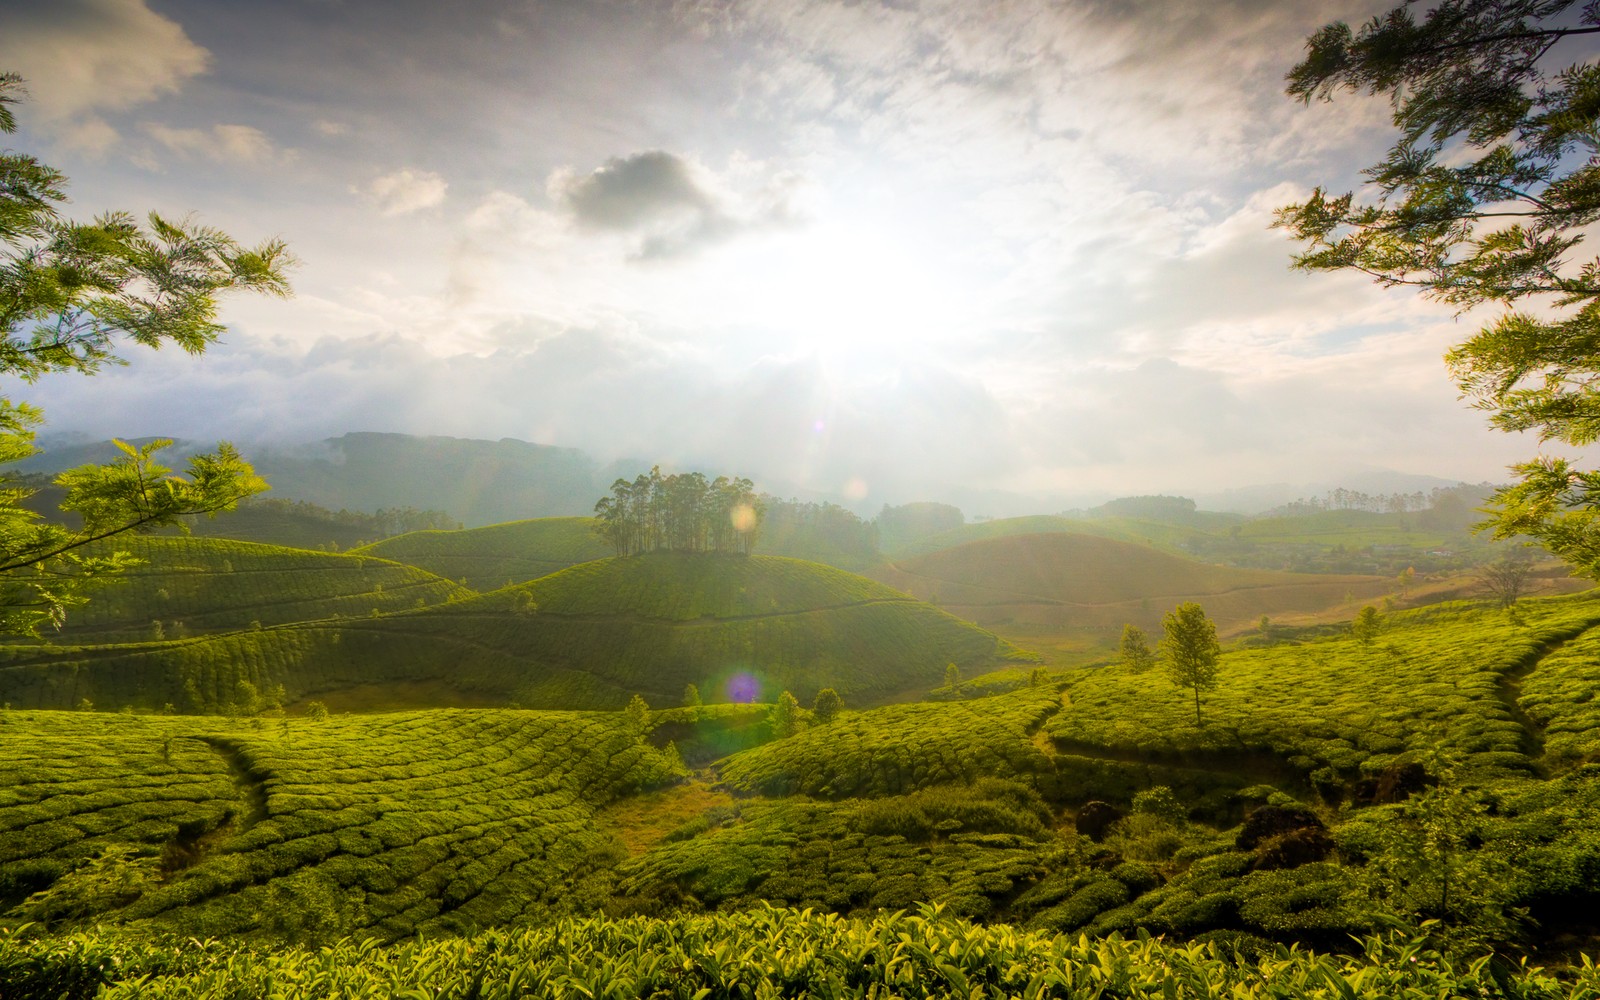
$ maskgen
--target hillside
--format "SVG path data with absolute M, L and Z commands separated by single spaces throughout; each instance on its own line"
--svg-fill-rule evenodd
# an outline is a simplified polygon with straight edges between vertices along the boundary
M 240 680 L 262 692 L 283 685 L 289 703 L 317 697 L 338 708 L 505 704 L 557 708 L 617 708 L 638 692 L 657 705 L 677 704 L 689 682 L 709 693 L 735 687 L 747 700 L 789 689 L 806 700 L 828 685 L 862 703 L 935 688 L 952 661 L 970 675 L 1031 656 L 979 628 L 872 581 L 823 565 L 779 558 L 654 555 L 581 564 L 524 585 L 452 603 L 397 613 L 337 618 L 183 640 L 108 646 L 12 646 L 0 648 L 0 700 L 21 706 L 66 708 L 86 699 L 95 704 L 155 709 L 169 703 L 181 711 L 220 711 L 239 700 Z
M 903 560 L 873 571 L 874 578 L 978 623 L 1035 626 L 1061 631 L 1083 630 L 1119 633 L 1125 622 L 1158 631 L 1162 615 L 1182 600 L 1200 601 L 1225 632 L 1253 626 L 1262 615 L 1313 612 L 1339 605 L 1373 600 L 1393 590 L 1393 581 L 1372 577 L 1296 574 L 1218 566 L 1162 552 L 1150 547 L 1082 534 L 1057 532 L 990 538 Z
M 457 531 L 427 531 L 411 532 L 368 545 L 354 552 L 417 566 L 443 578 L 459 581 L 474 590 L 486 591 L 523 582 L 581 563 L 611 555 L 611 549 L 593 532 L 594 520 L 586 516 L 532 519 Z
M 217 538 L 126 535 L 89 549 L 123 550 L 143 562 L 95 594 L 88 605 L 72 610 L 56 641 L 74 644 L 142 641 L 327 618 L 404 610 L 471 596 L 470 591 L 421 569 L 380 558 L 312 551 Z
M 66 930 L 94 919 L 134 930 L 324 942 L 348 933 L 392 939 L 572 914 L 750 913 L 764 903 L 860 916 L 938 903 L 947 917 L 1003 921 L 1046 932 L 1211 937 L 1261 954 L 1287 942 L 1329 948 L 1425 920 L 1449 948 L 1593 942 L 1595 839 L 1600 718 L 1590 705 L 1600 638 L 1600 596 L 1526 600 L 1513 614 L 1471 603 L 1389 614 L 1370 643 L 1346 636 L 1226 652 L 1199 726 L 1189 696 L 1158 671 L 1072 670 L 992 698 L 847 709 L 829 724 L 810 719 L 795 735 L 751 745 L 754 705 L 675 709 L 632 723 L 625 714 L 442 711 L 378 716 L 241 720 L 0 710 L 0 896 L 16 915 Z M 705 581 L 694 599 L 653 604 L 643 578 L 627 605 L 691 623 L 726 585 Z M 579 614 L 608 576 L 594 563 L 582 580 L 544 591 Z M 683 774 L 666 739 L 705 750 L 733 736 L 706 772 Z M 1453 851 L 1442 858 L 1426 846 L 1444 835 Z

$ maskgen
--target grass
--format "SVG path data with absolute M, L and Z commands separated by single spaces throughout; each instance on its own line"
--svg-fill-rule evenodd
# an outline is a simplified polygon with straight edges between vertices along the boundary
M 733 684 L 743 700 L 770 700 L 787 688 L 808 703 L 820 687 L 832 686 L 858 706 L 935 686 L 950 661 L 971 675 L 1031 656 L 978 628 L 873 582 L 829 567 L 773 557 L 659 555 L 585 563 L 519 587 L 406 613 L 315 621 L 183 640 L 102 646 L 0 646 L 0 701 L 28 707 L 70 708 L 85 699 L 102 707 L 217 712 L 236 701 L 241 680 L 264 692 L 283 686 L 289 704 L 360 688 L 370 697 L 416 684 L 435 698 L 443 681 L 468 704 L 496 698 L 528 707 L 615 709 L 640 692 L 655 706 L 676 705 L 689 682 L 716 699 Z
M 476 590 L 487 591 L 527 581 L 587 561 L 611 556 L 611 550 L 593 533 L 594 519 L 585 517 L 553 517 L 518 521 L 459 531 L 418 531 L 397 536 L 354 550 L 359 553 L 413 565 Z

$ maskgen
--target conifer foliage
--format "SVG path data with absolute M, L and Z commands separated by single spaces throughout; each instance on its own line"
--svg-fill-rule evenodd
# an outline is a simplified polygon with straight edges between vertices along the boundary
M 1445 0 L 1427 7 L 1405 2 L 1354 31 L 1343 22 L 1326 25 L 1307 41 L 1305 59 L 1288 74 L 1288 95 L 1309 102 L 1345 90 L 1389 97 L 1397 137 L 1384 160 L 1365 171 L 1376 198 L 1366 202 L 1319 188 L 1305 202 L 1280 209 L 1277 223 L 1305 245 L 1294 266 L 1308 270 L 1355 270 L 1387 287 L 1408 286 L 1460 310 L 1497 306 L 1503 311 L 1445 358 L 1463 395 L 1489 413 L 1493 426 L 1583 448 L 1600 438 L 1600 259 L 1579 257 L 1580 245 L 1600 216 L 1600 67 L 1593 59 L 1572 63 L 1563 39 L 1600 33 L 1600 5 L 1569 0 Z M 1600 477 L 1565 458 L 1546 456 L 1513 467 L 1521 480 L 1496 494 L 1492 512 L 1496 537 L 1532 536 L 1590 577 L 1600 575 Z
M 709 481 L 699 472 L 663 476 L 658 466 L 630 481 L 618 478 L 613 484 L 611 495 L 601 498 L 594 507 L 598 532 L 620 557 L 660 550 L 684 552 L 727 552 L 748 555 L 754 548 L 765 506 L 749 479 L 721 476 Z

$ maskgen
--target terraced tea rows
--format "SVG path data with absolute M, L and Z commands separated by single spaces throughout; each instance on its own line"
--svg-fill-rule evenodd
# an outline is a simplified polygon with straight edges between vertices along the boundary
M 403 562 L 483 592 L 530 580 L 582 563 L 611 556 L 611 549 L 594 533 L 595 519 L 585 517 L 563 517 L 526 520 L 457 531 L 419 531 L 396 536 L 353 551 L 354 553 Z
M 984 776 L 1021 778 L 1030 781 L 1053 771 L 1049 757 L 1030 740 L 1033 732 L 1061 706 L 1054 685 L 972 702 L 891 705 L 868 712 L 843 714 L 832 723 L 814 726 L 795 736 L 734 755 L 718 766 L 722 781 L 739 792 L 771 796 L 802 795 L 825 798 L 897 795 L 939 784 L 974 781 Z
M 1245 761 L 1253 752 L 1274 756 L 1316 781 L 1333 783 L 1384 770 L 1402 753 L 1429 754 L 1439 749 L 1460 756 L 1474 769 L 1525 774 L 1532 770 L 1529 737 L 1502 690 L 1506 679 L 1540 663 L 1527 683 L 1537 693 L 1546 682 L 1541 658 L 1562 643 L 1584 637 L 1564 650 L 1548 676 L 1568 685 L 1584 675 L 1582 651 L 1594 649 L 1589 631 L 1600 624 L 1600 597 L 1576 596 L 1523 601 L 1516 616 L 1479 604 L 1452 604 L 1394 614 L 1370 644 L 1349 636 L 1307 644 L 1228 651 L 1222 656 L 1216 689 L 1204 696 L 1204 726 L 1195 726 L 1193 703 L 1158 670 L 1138 675 L 1115 669 L 1082 672 L 1070 687 L 1070 704 L 1045 727 L 1063 750 L 1150 761 Z M 1585 719 L 1581 708 L 1548 709 L 1533 705 L 1535 712 Z
M 12 897 L 66 873 L 47 894 L 24 904 L 23 912 L 45 920 L 81 916 L 85 905 L 109 920 L 203 935 L 259 933 L 321 939 L 352 933 L 384 937 L 489 926 L 565 906 L 592 853 L 604 845 L 593 823 L 595 808 L 616 796 L 672 778 L 676 765 L 610 716 L 553 713 L 439 711 L 425 714 L 282 721 L 262 726 L 206 724 L 205 720 L 48 713 L 6 713 L 0 773 L 0 821 L 6 853 L 0 871 Z M 100 752 L 80 767 L 83 747 L 93 744 Z M 116 886 L 95 896 L 97 876 Z
M 302 550 L 215 538 L 133 536 L 118 538 L 114 547 L 144 561 L 116 583 L 101 590 L 89 604 L 71 613 L 63 635 L 76 643 L 139 642 L 157 638 L 327 618 L 403 610 L 471 596 L 469 590 L 414 567 L 382 559 Z
M 106 707 L 218 711 L 234 700 L 240 680 L 263 692 L 282 685 L 290 703 L 316 697 L 336 703 L 340 691 L 430 682 L 430 704 L 456 690 L 465 698 L 552 708 L 615 708 L 640 692 L 654 705 L 676 705 L 689 682 L 717 697 L 736 681 L 746 698 L 769 699 L 785 688 L 808 700 L 822 686 L 834 687 L 858 704 L 937 686 L 949 661 L 971 674 L 1032 657 L 974 626 L 867 580 L 817 564 L 765 557 L 688 557 L 666 554 L 585 564 L 516 588 L 408 613 L 302 624 L 173 642 L 78 648 L 0 646 L 0 700 L 19 706 L 70 708 L 85 700 Z

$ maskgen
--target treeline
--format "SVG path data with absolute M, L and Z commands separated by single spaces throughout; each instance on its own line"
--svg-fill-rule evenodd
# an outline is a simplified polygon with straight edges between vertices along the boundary
M 1442 505 L 1452 505 L 1465 491 L 1474 495 L 1492 488 L 1485 484 L 1474 487 L 1463 484 L 1453 487 L 1437 487 L 1425 493 L 1419 490 L 1409 493 L 1369 494 L 1361 491 L 1338 488 L 1316 497 L 1298 499 L 1267 511 L 1261 517 L 1292 517 L 1328 511 L 1362 511 L 1376 513 L 1413 513 L 1431 510 Z
M 803 502 L 794 499 L 784 500 L 763 494 L 764 512 L 761 530 L 761 544 L 763 553 L 823 562 L 856 571 L 870 567 L 878 561 L 878 527 L 872 522 L 863 520 L 850 510 L 832 503 Z
M 764 512 L 764 500 L 755 494 L 751 479 L 721 476 L 709 481 L 699 472 L 663 476 L 658 466 L 632 480 L 616 479 L 610 496 L 602 497 L 594 506 L 600 536 L 622 557 L 654 551 L 751 553 L 756 542 Z
M 373 513 L 343 509 L 335 511 L 312 502 L 269 498 L 244 501 L 239 507 L 264 513 L 320 521 L 352 529 L 375 538 L 381 538 L 422 530 L 460 530 L 463 524 L 441 510 L 419 510 L 413 507 L 383 508 Z

